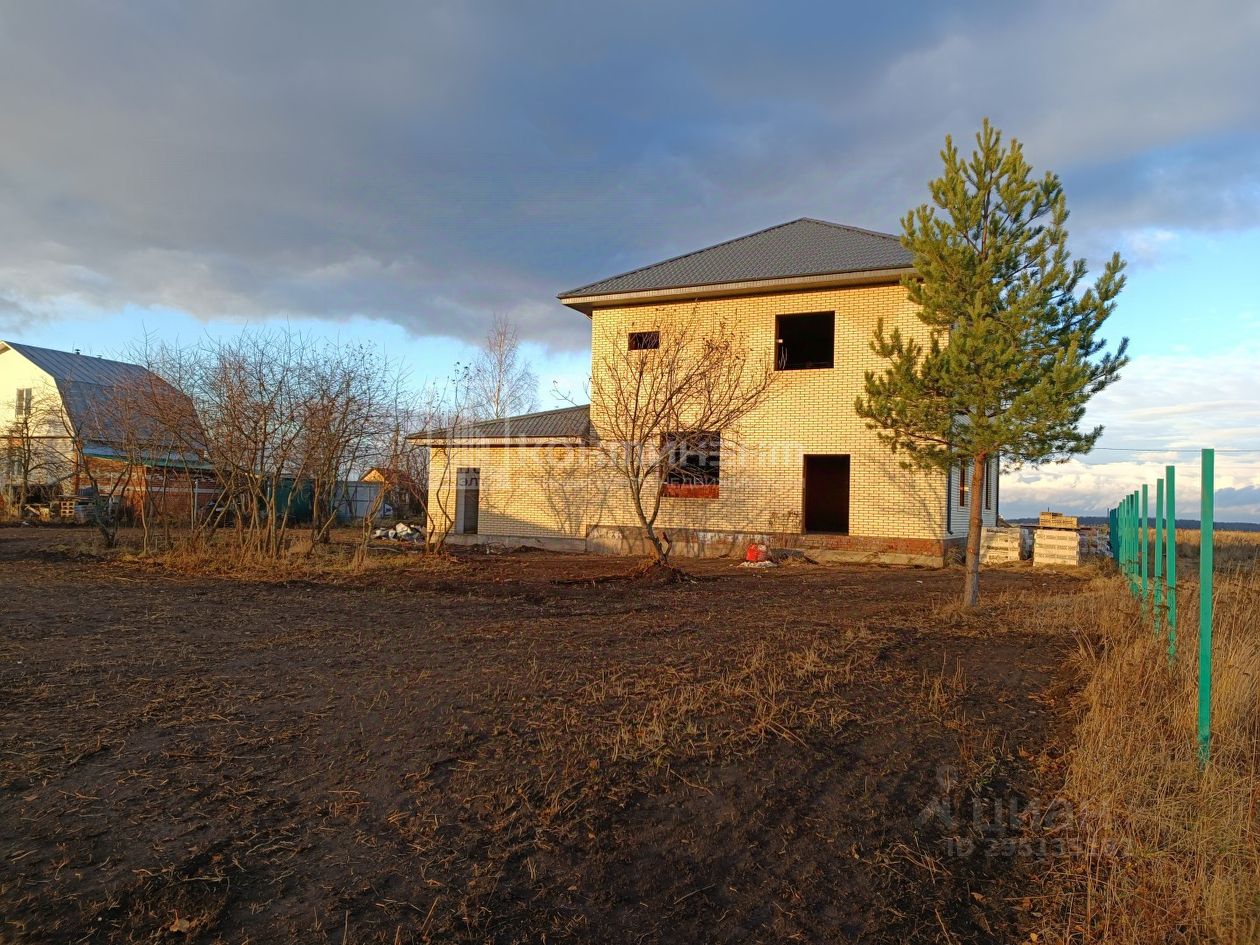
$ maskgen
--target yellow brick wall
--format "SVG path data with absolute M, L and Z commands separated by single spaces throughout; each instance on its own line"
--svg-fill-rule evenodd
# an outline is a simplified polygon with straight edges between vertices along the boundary
M 588 527 L 606 517 L 604 511 L 614 490 L 621 488 L 620 483 L 598 473 L 599 455 L 587 447 L 533 445 L 516 447 L 453 448 L 449 451 L 434 449 L 430 461 L 430 514 L 439 521 L 454 522 L 456 506 L 455 481 L 459 467 L 479 468 L 478 535 L 530 538 L 585 538 Z
M 626 345 L 630 331 L 658 330 L 665 346 L 672 331 L 700 337 L 723 323 L 740 333 L 753 352 L 773 352 L 776 315 L 835 311 L 834 368 L 779 372 L 767 398 L 732 431 L 723 431 L 721 483 L 718 498 L 664 498 L 658 524 L 665 528 L 749 531 L 800 532 L 805 454 L 850 454 L 850 535 L 889 538 L 958 538 L 967 533 L 967 509 L 957 506 L 956 480 L 950 491 L 952 529 L 946 534 L 946 480 L 942 473 L 905 470 L 854 412 L 854 401 L 863 389 L 865 371 L 883 366 L 868 344 L 879 319 L 909 335 L 922 335 L 923 328 L 900 285 L 884 285 L 597 309 L 592 315 L 592 362 L 595 372 Z M 454 449 L 451 465 L 481 468 L 480 534 L 525 537 L 583 537 L 588 526 L 636 524 L 624 482 L 603 469 L 595 451 L 530 446 Z M 598 431 L 602 421 L 595 409 L 591 418 Z M 992 509 L 985 514 L 986 524 L 996 519 Z

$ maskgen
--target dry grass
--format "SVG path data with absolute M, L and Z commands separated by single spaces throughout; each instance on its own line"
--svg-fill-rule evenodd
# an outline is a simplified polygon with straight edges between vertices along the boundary
M 202 576 L 264 582 L 314 581 L 332 583 L 364 577 L 386 578 L 392 573 L 441 573 L 460 570 L 460 564 L 450 555 L 425 551 L 419 546 L 372 543 L 364 556 L 357 533 L 352 530 L 343 530 L 326 543 L 312 543 L 307 535 L 299 534 L 289 540 L 284 553 L 277 558 L 244 553 L 225 536 L 209 542 L 188 540 L 181 536 L 166 547 L 142 554 L 135 536 L 124 537 L 108 556 L 122 562 L 152 567 L 187 576 Z
M 1119 578 L 1096 579 L 1064 615 L 1081 627 L 1080 658 L 1088 680 L 1084 693 L 1084 711 L 1069 759 L 1065 789 L 1076 815 L 1077 844 L 1059 881 L 1066 919 L 1054 936 L 1063 942 L 1096 943 L 1210 942 L 1238 945 L 1260 941 L 1260 633 L 1256 618 L 1260 613 L 1260 536 L 1226 533 L 1217 535 L 1212 758 L 1202 771 L 1196 758 L 1198 615 L 1197 533 L 1188 533 L 1179 553 L 1179 646 L 1175 661 Z
M 766 740 L 780 738 L 803 745 L 809 739 L 833 737 L 854 717 L 843 695 L 859 662 L 869 662 L 873 636 L 863 628 L 836 635 L 817 636 L 804 644 L 783 632 L 759 644 L 731 666 L 717 655 L 682 666 L 660 665 L 647 672 L 605 672 L 581 689 L 579 697 L 563 709 L 556 733 L 568 749 L 615 761 L 646 762 L 655 767 L 685 759 L 710 761 L 749 751 Z

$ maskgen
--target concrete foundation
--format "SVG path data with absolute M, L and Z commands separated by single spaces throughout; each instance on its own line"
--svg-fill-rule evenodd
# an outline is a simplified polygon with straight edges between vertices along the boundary
M 459 534 L 449 534 L 446 539 L 447 545 L 458 546 L 502 545 L 510 549 L 529 547 L 552 551 L 570 553 L 588 553 L 588 543 L 586 539 L 576 538 L 492 535 L 478 534 L 465 535 Z
M 963 549 L 964 539 L 933 540 L 823 534 L 801 534 L 770 532 L 742 532 L 689 529 L 663 529 L 660 534 L 670 542 L 671 554 L 681 557 L 742 558 L 751 542 L 762 542 L 774 549 L 799 551 L 821 563 L 873 563 L 938 567 L 946 563 L 950 551 Z M 608 525 L 590 527 L 585 538 L 490 535 L 449 535 L 448 544 L 462 546 L 496 544 L 509 548 L 534 547 L 559 552 L 643 556 L 650 554 L 650 545 L 640 528 Z

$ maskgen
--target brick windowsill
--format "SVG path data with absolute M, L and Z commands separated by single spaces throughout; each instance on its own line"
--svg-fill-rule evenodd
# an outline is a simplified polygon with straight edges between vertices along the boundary
M 662 496 L 670 498 L 703 498 L 710 499 L 719 497 L 719 486 L 715 484 L 696 484 L 666 483 L 663 487 Z

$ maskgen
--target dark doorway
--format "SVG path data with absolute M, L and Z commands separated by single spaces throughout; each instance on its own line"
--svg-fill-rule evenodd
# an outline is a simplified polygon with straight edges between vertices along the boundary
M 479 513 L 479 468 L 458 468 L 456 479 L 456 503 L 455 530 L 456 534 L 477 534 Z
M 850 472 L 850 455 L 805 455 L 804 460 L 804 531 L 847 534 L 849 530 Z

